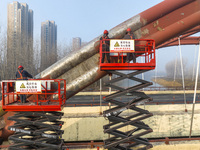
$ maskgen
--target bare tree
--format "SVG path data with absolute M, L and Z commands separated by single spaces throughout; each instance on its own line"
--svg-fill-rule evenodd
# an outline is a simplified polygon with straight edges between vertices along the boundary
M 72 50 L 72 46 L 68 46 L 65 41 L 64 42 L 63 41 L 61 45 L 61 43 L 59 44 L 58 45 L 58 50 L 57 48 L 58 54 L 58 60 L 62 58 L 67 55 L 69 55 L 69 52 L 70 54 Z
M 40 41 L 37 39 L 35 39 L 34 48 L 33 46 L 33 51 L 34 55 L 33 55 L 34 69 L 34 73 L 33 74 L 35 75 L 39 73 L 40 71 L 41 73 L 40 68 L 40 64 L 41 60 L 40 59 L 41 55 L 40 51 L 41 53 L 40 48 Z
M 165 65 L 165 69 L 166 71 L 167 77 L 172 78 L 174 78 L 174 74 L 176 78 L 181 78 L 182 74 L 181 73 L 181 63 L 180 59 L 177 60 L 173 60 L 169 62 Z M 187 61 L 188 63 L 187 59 L 183 59 L 183 64 L 184 76 L 188 76 L 189 74 L 189 68 L 187 66 Z
M 2 29 L 0 26 L 0 78 L 1 80 L 6 79 L 7 72 L 6 69 L 6 56 L 7 42 L 6 31 L 2 31 Z

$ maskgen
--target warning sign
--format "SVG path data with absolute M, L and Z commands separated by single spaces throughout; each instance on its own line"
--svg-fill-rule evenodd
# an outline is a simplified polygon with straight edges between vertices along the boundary
M 118 42 L 116 42 L 114 46 L 115 47 L 119 47 L 120 46 Z
M 20 87 L 21 88 L 26 88 L 24 84 L 22 83 Z
M 110 51 L 119 51 L 130 52 L 134 52 L 135 50 L 135 44 L 134 40 L 120 39 L 121 40 L 115 39 L 114 40 L 110 40 Z
M 20 81 L 16 81 L 16 93 L 19 94 L 40 94 L 41 92 L 41 81 L 37 80 L 18 80 Z

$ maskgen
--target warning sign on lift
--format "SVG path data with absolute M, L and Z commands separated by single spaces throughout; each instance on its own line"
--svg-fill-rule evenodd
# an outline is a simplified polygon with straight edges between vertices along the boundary
M 131 51 L 134 52 L 135 50 L 135 44 L 134 40 L 121 39 L 117 40 L 119 39 L 114 39 L 110 40 L 110 50 L 113 51 L 122 51 L 126 52 L 127 50 L 127 52 Z
M 16 81 L 16 93 L 19 94 L 40 94 L 41 92 L 41 81 L 35 80 L 19 80 L 21 81 Z

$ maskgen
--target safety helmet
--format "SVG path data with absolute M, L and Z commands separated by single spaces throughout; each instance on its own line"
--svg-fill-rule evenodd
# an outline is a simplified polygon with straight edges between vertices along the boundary
M 131 30 L 131 28 L 127 28 L 127 32 L 130 32 Z
M 104 30 L 104 34 L 108 34 L 108 31 L 106 30 Z
M 17 67 L 19 68 L 17 69 L 22 68 L 23 70 L 23 66 L 21 65 Z

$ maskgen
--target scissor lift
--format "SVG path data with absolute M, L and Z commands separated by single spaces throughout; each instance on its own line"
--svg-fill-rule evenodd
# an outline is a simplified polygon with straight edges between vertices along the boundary
M 45 80 L 34 79 L 32 80 L 5 80 L 1 82 L 2 90 L 2 108 L 6 111 L 16 111 L 15 115 L 8 118 L 10 120 L 16 121 L 14 125 L 9 127 L 9 130 L 15 131 L 14 135 L 13 135 L 8 138 L 15 143 L 9 146 L 9 150 L 22 150 L 29 149 L 54 150 L 63 149 L 64 142 L 61 135 L 65 132 L 61 128 L 64 122 L 60 120 L 63 115 L 61 111 L 65 104 L 66 98 L 66 81 L 61 79 Z M 27 103 L 22 103 L 20 99 L 20 94 L 27 95 Z
M 104 40 L 100 40 L 100 67 L 101 71 L 105 71 L 109 74 L 112 74 L 114 77 L 110 80 L 104 84 L 107 86 L 117 90 L 115 93 L 105 96 L 104 100 L 112 104 L 111 108 L 103 112 L 103 116 L 109 119 L 109 124 L 104 125 L 104 133 L 109 133 L 109 138 L 104 141 L 104 148 L 110 149 L 111 148 L 115 148 L 123 150 L 130 150 L 131 147 L 137 147 L 141 150 L 145 150 L 153 147 L 151 143 L 149 143 L 147 139 L 141 137 L 154 131 L 146 124 L 143 121 L 141 121 L 154 115 L 144 108 L 137 106 L 139 105 L 152 100 L 152 98 L 148 97 L 145 93 L 139 90 L 151 85 L 152 83 L 139 78 L 134 76 L 136 76 L 150 70 L 155 69 L 155 41 L 150 39 L 146 39 L 142 40 L 141 39 L 129 40 L 110 40 L 110 52 L 104 50 L 103 47 Z M 129 82 L 130 87 L 125 87 L 121 86 L 120 87 L 121 83 L 116 83 L 124 80 L 127 79 L 134 81 L 138 85 L 130 85 L 131 84 L 130 80 Z M 101 62 L 103 53 L 108 53 L 111 60 L 110 64 L 107 61 Z M 132 56 L 131 60 L 125 61 L 128 53 L 130 53 Z M 130 98 L 125 100 L 121 100 L 121 96 L 125 95 Z M 136 62 L 131 61 L 135 54 Z M 123 43 L 128 43 L 124 47 Z

